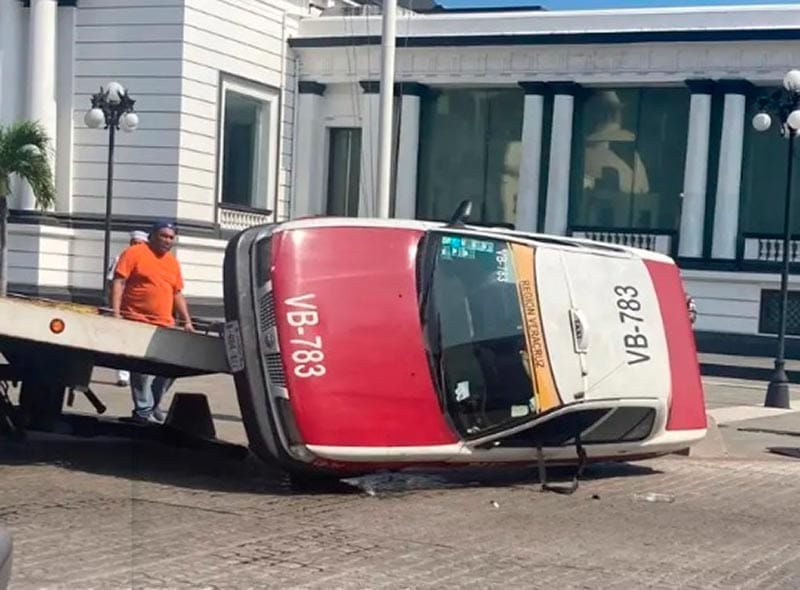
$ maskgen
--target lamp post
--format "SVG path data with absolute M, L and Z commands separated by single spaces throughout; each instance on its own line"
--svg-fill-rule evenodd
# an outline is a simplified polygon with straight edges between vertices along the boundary
M 800 70 L 791 70 L 785 76 L 783 82 L 784 88 L 758 100 L 757 105 L 759 112 L 753 117 L 752 124 L 757 131 L 762 132 L 770 128 L 773 114 L 780 122 L 780 134 L 788 139 L 788 159 L 786 173 L 786 184 L 784 208 L 784 221 L 778 338 L 778 348 L 765 400 L 765 407 L 790 408 L 788 379 L 785 370 L 785 351 L 786 323 L 792 218 L 792 182 L 795 140 L 800 129 Z
M 108 272 L 110 256 L 110 240 L 112 207 L 113 165 L 115 141 L 115 132 L 121 129 L 126 132 L 132 132 L 137 128 L 139 121 L 138 117 L 133 111 L 134 100 L 129 97 L 127 89 L 117 82 L 111 82 L 91 96 L 91 107 L 86 113 L 84 120 L 87 126 L 96 129 L 102 126 L 109 131 L 108 148 L 105 223 L 104 228 L 103 287 L 103 297 L 108 294 Z

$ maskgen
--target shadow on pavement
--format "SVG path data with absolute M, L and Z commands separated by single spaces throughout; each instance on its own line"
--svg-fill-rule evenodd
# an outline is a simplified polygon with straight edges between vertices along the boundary
M 535 486 L 538 492 L 540 481 L 536 463 L 521 466 L 459 467 L 446 470 L 431 470 L 411 469 L 400 472 L 372 474 L 344 480 L 360 488 L 370 495 L 393 496 L 416 492 L 451 488 L 480 487 L 486 488 L 521 487 Z M 585 466 L 580 482 L 585 482 L 610 478 L 632 477 L 658 474 L 662 472 L 647 465 L 631 463 L 596 463 Z M 548 467 L 547 472 L 547 483 L 563 484 L 572 480 L 575 473 L 575 467 Z
M 22 441 L 0 436 L 0 465 L 46 464 L 69 470 L 191 489 L 220 492 L 284 495 L 347 494 L 359 493 L 392 495 L 447 488 L 526 486 L 540 484 L 536 463 L 523 466 L 456 467 L 447 469 L 386 472 L 337 480 L 302 482 L 291 478 L 276 465 L 269 465 L 251 454 L 246 447 L 221 441 L 213 442 L 181 437 L 179 433 L 164 433 L 170 429 L 163 427 L 145 427 L 122 424 L 116 435 L 110 436 L 110 430 L 88 436 L 64 435 L 30 431 Z M 586 466 L 581 481 L 649 475 L 661 472 L 646 465 L 630 463 L 595 463 Z M 575 467 L 548 467 L 547 472 L 548 483 L 566 482 L 572 479 Z M 148 432 L 145 438 L 135 436 L 137 430 Z
M 240 453 L 232 453 L 229 448 L 214 448 L 210 446 L 201 448 L 179 447 L 150 440 L 134 440 L 101 436 L 89 439 L 75 436 L 28 432 L 25 439 L 12 441 L 8 438 L 0 438 L 0 465 L 21 465 L 44 464 L 75 471 L 186 488 L 235 493 L 292 494 L 286 475 L 276 467 L 270 466 L 256 459 L 242 446 Z
M 768 451 L 772 453 L 796 459 L 800 459 L 800 447 L 768 447 Z
M 740 365 L 709 363 L 700 363 L 701 373 L 704 377 L 710 376 L 745 380 L 766 381 L 770 380 L 773 370 L 772 368 Z M 800 384 L 800 371 L 792 370 L 786 370 L 788 381 L 791 383 Z

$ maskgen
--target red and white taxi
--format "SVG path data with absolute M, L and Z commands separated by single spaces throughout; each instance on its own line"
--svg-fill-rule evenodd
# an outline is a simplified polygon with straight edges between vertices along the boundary
M 656 253 L 589 241 L 453 223 L 347 218 L 311 218 L 244 230 L 228 244 L 225 260 L 226 341 L 248 438 L 255 453 L 294 472 L 344 475 L 404 467 L 547 461 L 551 463 L 576 463 L 581 448 L 590 461 L 641 459 L 688 448 L 706 434 L 706 412 L 694 340 L 679 270 L 670 258 Z

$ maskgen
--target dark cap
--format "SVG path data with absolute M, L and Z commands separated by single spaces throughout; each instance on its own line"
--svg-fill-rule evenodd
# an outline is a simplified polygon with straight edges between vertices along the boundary
M 163 219 L 155 222 L 151 229 L 151 233 L 155 233 L 164 228 L 171 229 L 177 233 L 177 225 L 174 221 Z

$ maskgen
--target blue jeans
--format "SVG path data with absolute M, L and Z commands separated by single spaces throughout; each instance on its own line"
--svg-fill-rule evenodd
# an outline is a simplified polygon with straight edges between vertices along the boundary
M 147 418 L 153 415 L 154 410 L 158 408 L 163 396 L 169 388 L 174 383 L 174 378 L 171 378 L 131 372 L 130 377 L 130 383 L 134 407 L 133 414 L 142 418 Z

